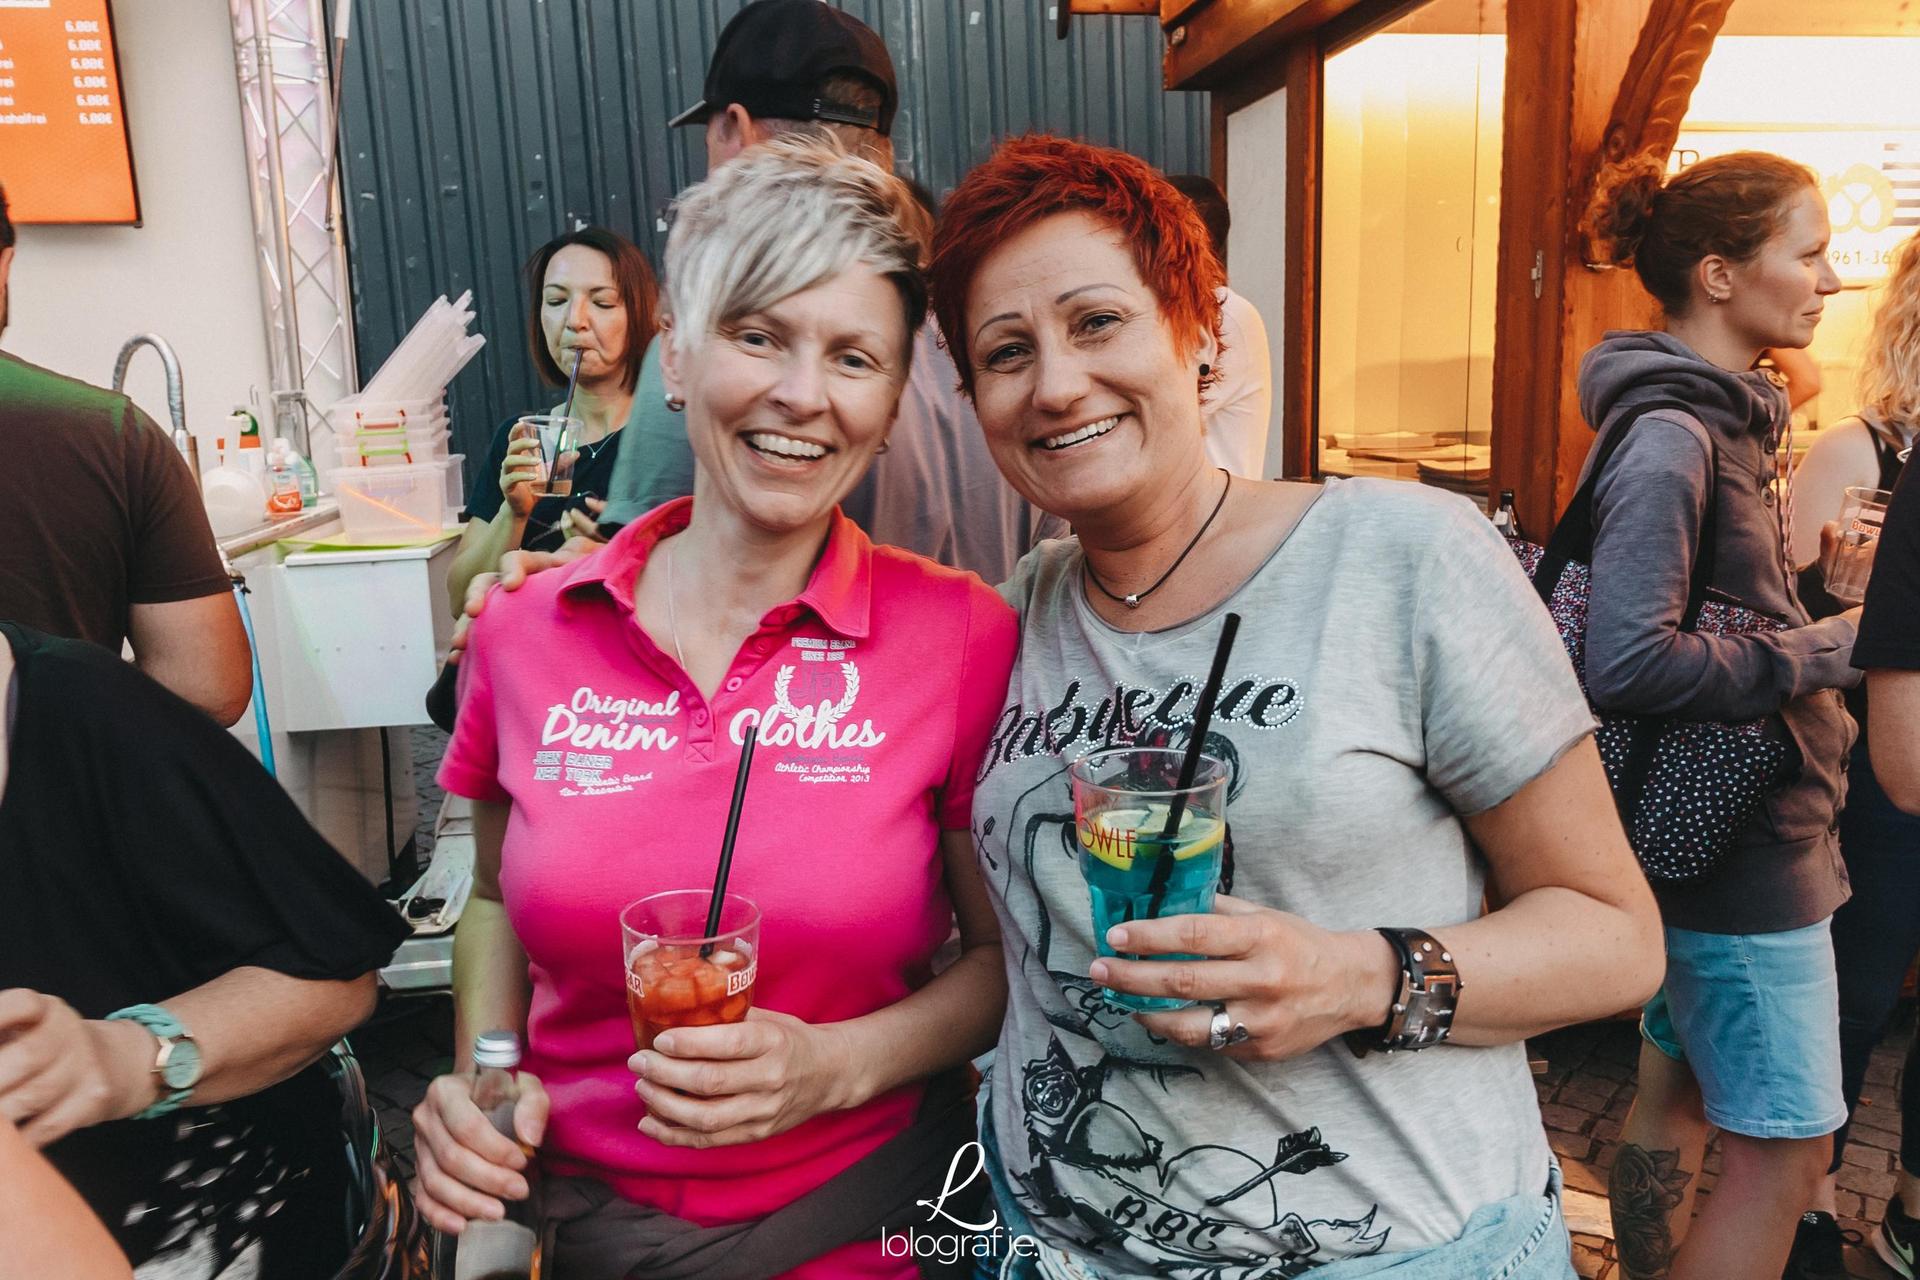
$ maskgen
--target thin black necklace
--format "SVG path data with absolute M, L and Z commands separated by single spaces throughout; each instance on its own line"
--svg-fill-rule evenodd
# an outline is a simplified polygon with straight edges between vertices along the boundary
M 1093 569 L 1090 558 L 1083 556 L 1083 567 L 1088 579 L 1103 595 L 1132 609 L 1137 609 L 1142 600 L 1160 588 L 1182 564 L 1210 527 L 1221 510 L 1231 488 L 1232 475 L 1221 467 L 1220 472 L 1227 478 L 1220 496 L 1206 520 L 1169 568 L 1145 590 L 1124 596 L 1117 595 L 1104 584 Z

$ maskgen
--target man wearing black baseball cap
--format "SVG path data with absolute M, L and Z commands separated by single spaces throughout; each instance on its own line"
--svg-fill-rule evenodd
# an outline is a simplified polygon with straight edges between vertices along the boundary
M 669 121 L 670 126 L 704 124 L 709 173 L 748 149 L 784 132 L 815 132 L 833 135 L 847 150 L 891 171 L 894 163 L 890 132 L 898 99 L 892 62 L 882 39 L 861 21 L 819 0 L 753 0 L 723 28 L 707 71 L 702 98 Z M 663 502 L 693 492 L 694 461 L 682 418 L 665 409 L 660 340 L 653 342 L 644 357 L 627 426 L 627 437 L 608 483 L 608 500 L 599 518 L 603 529 L 628 523 Z
M 858 19 L 820 0 L 754 0 L 725 25 L 708 68 L 702 98 L 670 121 L 673 126 L 704 124 L 710 172 L 775 135 L 792 132 L 830 133 L 850 151 L 890 170 L 894 167 L 890 132 L 899 100 L 893 66 L 882 38 Z M 1029 506 L 997 473 L 970 404 L 961 398 L 931 322 L 919 331 L 889 455 L 878 460 L 842 506 L 873 537 L 1000 582 L 1036 540 L 1065 533 L 1064 525 Z M 646 354 L 600 525 L 603 533 L 693 490 L 694 462 L 683 418 L 665 407 L 659 340 Z M 551 559 L 529 556 L 522 566 L 545 566 Z M 491 576 L 476 580 L 482 592 Z
M 891 168 L 890 131 L 899 99 L 891 60 L 882 38 L 859 20 L 819 0 L 759 0 L 741 10 L 723 29 L 708 68 L 702 98 L 668 122 L 670 126 L 706 124 L 710 170 L 772 134 L 800 129 L 832 132 L 853 151 Z

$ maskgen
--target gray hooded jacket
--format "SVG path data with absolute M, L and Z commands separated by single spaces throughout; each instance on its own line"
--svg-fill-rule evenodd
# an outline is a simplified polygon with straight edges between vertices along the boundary
M 1723 869 L 1702 884 L 1658 890 L 1666 925 L 1716 934 L 1774 932 L 1817 923 L 1845 901 L 1849 892 L 1835 832 L 1845 788 L 1844 769 L 1855 730 L 1837 692 L 1859 679 L 1849 663 L 1856 626 L 1844 616 L 1811 623 L 1795 592 L 1785 553 L 1784 515 L 1774 497 L 1774 443 L 1788 411 L 1785 396 L 1766 373 L 1723 371 L 1665 332 L 1612 332 L 1583 358 L 1578 384 L 1582 414 L 1601 439 L 1638 403 L 1669 398 L 1694 408 L 1652 411 L 1635 425 L 1596 485 L 1594 547 L 1587 641 L 1587 681 L 1594 701 L 1605 710 L 1734 721 L 1776 714 L 1805 757 L 1800 778 L 1772 795 Z M 1788 631 L 1754 636 L 1712 636 L 1680 631 L 1711 484 L 1717 503 L 1712 591 L 1794 625 Z

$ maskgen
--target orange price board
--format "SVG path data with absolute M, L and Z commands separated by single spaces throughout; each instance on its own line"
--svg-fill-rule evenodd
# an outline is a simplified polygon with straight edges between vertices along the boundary
M 139 210 L 108 0 L 0 0 L 0 184 L 5 186 L 12 220 L 18 223 L 137 223 Z

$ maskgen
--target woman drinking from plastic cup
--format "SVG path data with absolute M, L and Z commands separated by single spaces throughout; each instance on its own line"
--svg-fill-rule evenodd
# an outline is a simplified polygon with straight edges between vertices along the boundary
M 987 1107 L 1002 1217 L 1041 1242 L 1046 1276 L 1320 1275 L 1571 1277 L 1558 1174 L 1542 1130 L 1522 1038 L 1633 1005 L 1658 983 L 1658 922 L 1590 740 L 1593 725 L 1558 637 L 1510 552 L 1470 504 L 1435 490 L 1365 478 L 1318 486 L 1237 481 L 1205 460 L 1202 393 L 1236 353 L 1218 344 L 1220 271 L 1196 213 L 1161 176 L 1135 157 L 1056 137 L 1010 141 L 952 192 L 934 241 L 934 309 L 1003 475 L 1032 503 L 1069 521 L 1078 536 L 1037 547 L 1001 591 L 1022 613 L 1021 653 L 975 789 L 974 826 L 1005 943 L 1011 990 Z M 1211 710 L 1205 753 L 1230 768 L 1223 882 L 1212 913 L 1121 922 L 1097 940 L 1076 850 L 1070 765 L 1116 744 L 1185 748 L 1225 614 L 1244 619 Z M 1101 989 L 1197 1004 L 1149 1014 L 1115 1008 Z
M 475 626 L 462 666 L 463 707 L 441 780 L 476 801 L 476 889 L 456 936 L 457 1051 L 463 1063 L 476 1032 L 525 1029 L 527 1073 L 516 1137 L 540 1148 L 561 1276 L 624 1275 L 630 1266 L 694 1276 L 689 1258 L 709 1257 L 711 1274 L 907 1278 L 914 1261 L 884 1254 L 874 1227 L 904 1214 L 923 1225 L 954 1150 L 973 1137 L 971 1091 L 953 1087 L 954 1070 L 994 1041 L 1005 979 L 967 828 L 974 772 L 997 712 L 1015 640 L 1012 612 L 977 579 L 868 541 L 835 507 L 886 443 L 924 307 L 925 218 L 903 184 L 868 162 L 802 139 L 781 139 L 739 158 L 682 196 L 668 245 L 664 369 L 670 408 L 684 413 L 698 464 L 694 494 L 635 521 L 598 552 L 497 599 Z M 758 732 L 728 884 L 759 912 L 750 1013 L 742 1023 L 664 1028 L 637 1054 L 622 969 L 622 909 L 655 893 L 711 887 L 747 731 Z M 526 1156 L 474 1107 L 465 1075 L 437 1079 L 416 1113 L 422 1214 L 450 1233 L 526 1194 Z M 958 917 L 962 954 L 936 977 L 931 965 Z
M 449 597 L 457 614 L 473 576 L 493 570 L 503 554 L 519 548 L 556 548 L 574 530 L 568 514 L 579 511 L 588 520 L 612 473 L 642 361 L 656 330 L 656 284 L 645 254 L 627 238 L 601 227 L 585 227 L 554 238 L 535 252 L 526 265 L 528 344 L 541 380 L 568 392 L 547 417 L 570 416 L 578 421 L 569 493 L 548 492 L 542 483 L 553 462 L 551 430 L 544 451 L 538 433 L 520 416 L 499 425 L 467 499 L 468 520 L 449 575 Z

